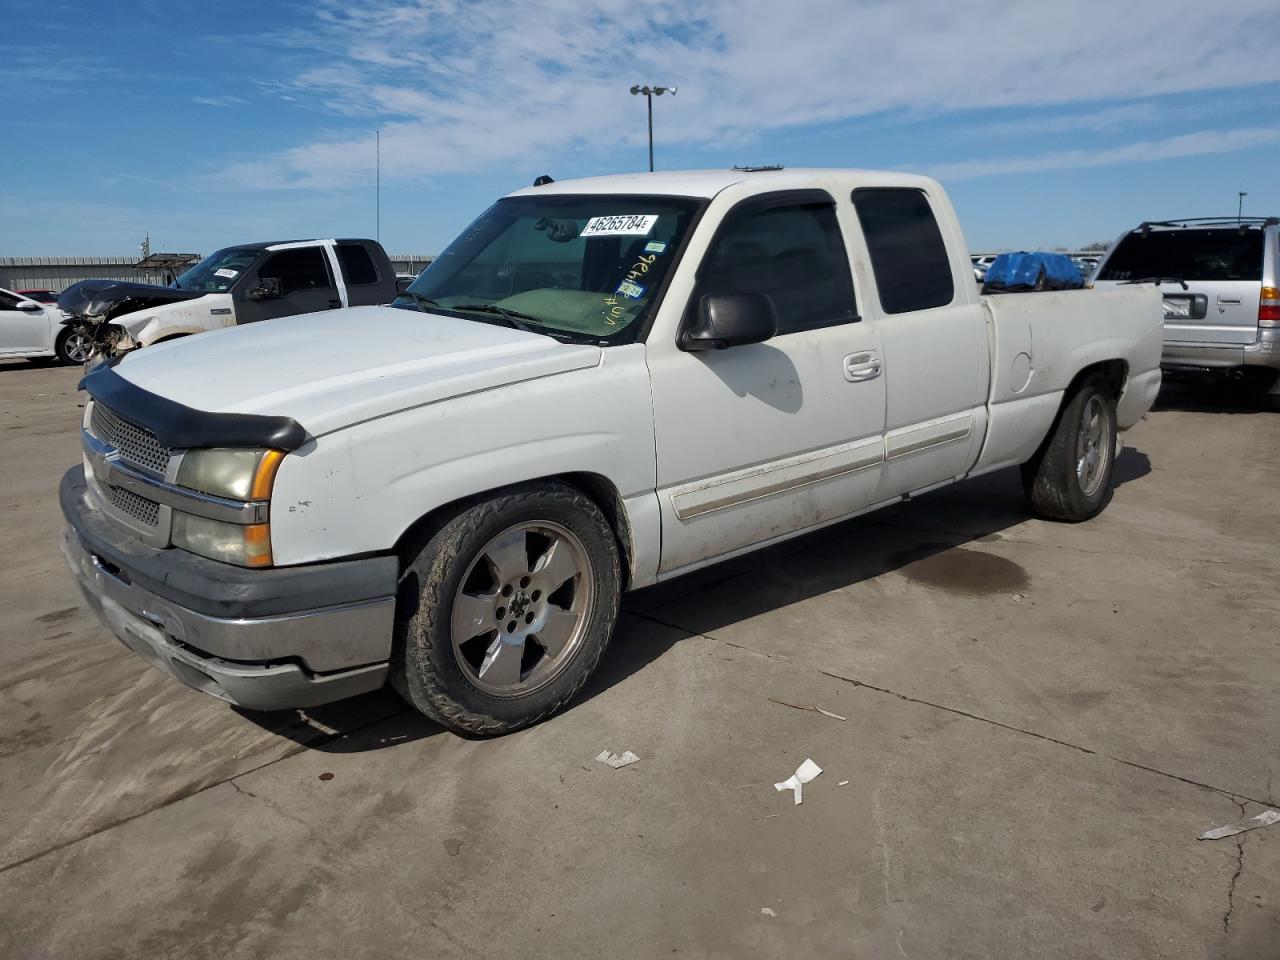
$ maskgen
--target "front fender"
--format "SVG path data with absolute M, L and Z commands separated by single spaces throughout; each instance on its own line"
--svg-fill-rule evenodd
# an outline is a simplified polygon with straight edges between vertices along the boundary
M 635 556 L 657 556 L 658 513 L 648 508 L 657 479 L 649 384 L 643 344 L 607 350 L 602 365 L 416 407 L 317 437 L 285 458 L 277 474 L 271 508 L 272 552 L 278 564 L 304 563 L 390 550 L 417 520 L 445 505 L 498 488 L 539 478 L 574 473 L 597 475 L 613 486 L 626 510 Z

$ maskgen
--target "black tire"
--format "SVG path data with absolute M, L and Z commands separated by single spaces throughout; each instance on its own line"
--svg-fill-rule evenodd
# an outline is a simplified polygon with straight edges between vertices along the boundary
M 1033 511 L 1041 517 L 1070 522 L 1078 522 L 1090 519 L 1102 511 L 1111 498 L 1116 448 L 1116 416 L 1113 389 L 1104 377 L 1094 376 L 1082 382 L 1062 409 L 1051 433 L 1036 455 L 1021 467 L 1023 486 Z M 1100 439 L 1096 447 L 1099 461 L 1096 473 L 1091 466 L 1086 466 L 1087 479 L 1082 477 L 1078 468 L 1078 457 L 1085 428 L 1084 417 L 1087 409 L 1098 413 L 1102 418 Z
M 57 361 L 63 365 L 83 365 L 89 356 L 89 351 L 92 346 L 92 339 L 87 330 L 80 326 L 67 326 L 57 337 L 55 343 L 55 352 Z
M 622 576 L 616 539 L 600 507 L 574 487 L 560 482 L 539 482 L 506 489 L 460 507 L 429 529 L 416 552 L 409 556 L 399 591 L 391 673 L 391 685 L 419 712 L 453 730 L 471 735 L 492 736 L 519 730 L 557 713 L 577 694 L 598 665 L 616 624 Z M 572 594 L 590 577 L 590 601 L 580 617 L 575 642 L 549 680 L 528 692 L 498 696 L 480 687 L 476 664 L 462 661 L 469 653 L 458 651 L 454 642 L 453 611 L 455 599 L 487 557 L 486 548 L 511 529 L 542 522 L 573 535 L 590 570 L 578 572 Z M 503 623 L 497 623 L 495 638 L 466 641 L 491 644 L 490 651 L 502 642 Z M 516 598 L 528 596 L 521 589 Z

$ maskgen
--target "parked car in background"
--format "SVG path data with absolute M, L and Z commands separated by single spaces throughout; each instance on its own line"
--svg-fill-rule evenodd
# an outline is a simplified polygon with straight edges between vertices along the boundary
M 1082 277 L 1085 281 L 1089 280 L 1100 261 L 1100 257 L 1090 256 L 1079 255 L 1070 257 L 1080 272 Z
M 995 260 L 997 255 L 981 255 L 970 257 L 976 281 L 980 283 L 984 281 L 988 269 Z
M 1244 218 L 1224 217 L 1147 222 L 1121 236 L 1096 271 L 1093 286 L 1098 289 L 1148 282 L 1157 284 L 1163 297 L 1164 327 L 1163 367 L 1177 374 L 1246 376 L 1259 402 L 1280 411 L 1280 218 Z
M 45 289 L 28 289 L 15 291 L 15 292 L 20 295 L 44 304 L 56 304 L 58 294 L 53 291 Z
M 60 307 L 89 326 L 98 354 L 111 357 L 144 346 L 238 324 L 347 307 L 390 303 L 397 295 L 396 275 L 381 244 L 369 239 L 326 239 L 243 244 L 219 250 L 187 270 L 168 287 L 120 281 L 87 280 L 69 287 L 57 298 Z
M 228 330 L 101 364 L 84 379 L 83 459 L 61 481 L 65 553 L 88 603 L 123 642 L 184 683 L 253 710 L 309 706 L 392 684 L 417 709 L 453 729 L 487 735 L 516 730 L 561 710 L 594 672 L 614 629 L 621 594 L 977 474 L 1020 465 L 1027 497 L 1039 515 L 1072 522 L 1094 517 L 1109 501 L 1120 435 L 1149 410 L 1160 384 L 1160 297 L 1150 288 L 980 297 L 951 202 L 937 181 L 890 171 L 784 170 L 648 173 L 546 183 L 504 197 L 474 221 L 389 309 L 359 307 Z
M 82 324 L 64 324 L 65 316 L 56 306 L 44 303 L 17 292 L 0 289 L 0 358 L 21 358 L 37 359 L 53 357 L 65 364 L 81 364 L 89 357 L 91 342 L 88 332 Z

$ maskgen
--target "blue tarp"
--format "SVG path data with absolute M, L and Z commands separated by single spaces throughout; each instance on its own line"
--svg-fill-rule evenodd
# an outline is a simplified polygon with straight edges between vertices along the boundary
M 1082 288 L 1083 278 L 1076 264 L 1066 255 L 1046 252 L 1017 252 L 999 255 L 988 269 L 985 278 L 984 291 L 1053 290 Z

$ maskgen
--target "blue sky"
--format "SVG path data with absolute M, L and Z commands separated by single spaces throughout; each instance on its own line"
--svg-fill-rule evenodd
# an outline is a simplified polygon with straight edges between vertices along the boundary
M 1235 213 L 1237 190 L 1247 190 L 1246 214 L 1280 214 L 1280 42 L 1273 0 L 1129 0 L 960 4 L 938 0 L 737 0 L 578 3 L 567 0 L 238 2 L 195 4 L 0 0 L 7 43 L 1 68 L 0 255 L 126 254 L 150 231 L 154 249 L 204 252 L 248 240 L 375 234 L 374 130 L 382 129 L 382 240 L 391 252 L 435 253 L 494 198 L 545 173 L 565 177 L 642 169 L 646 162 L 644 101 L 627 93 L 636 81 L 678 85 L 679 95 L 654 102 L 659 168 L 725 167 L 740 163 L 891 168 L 930 173 L 949 187 L 973 249 L 1074 245 L 1108 239 L 1143 219 Z

